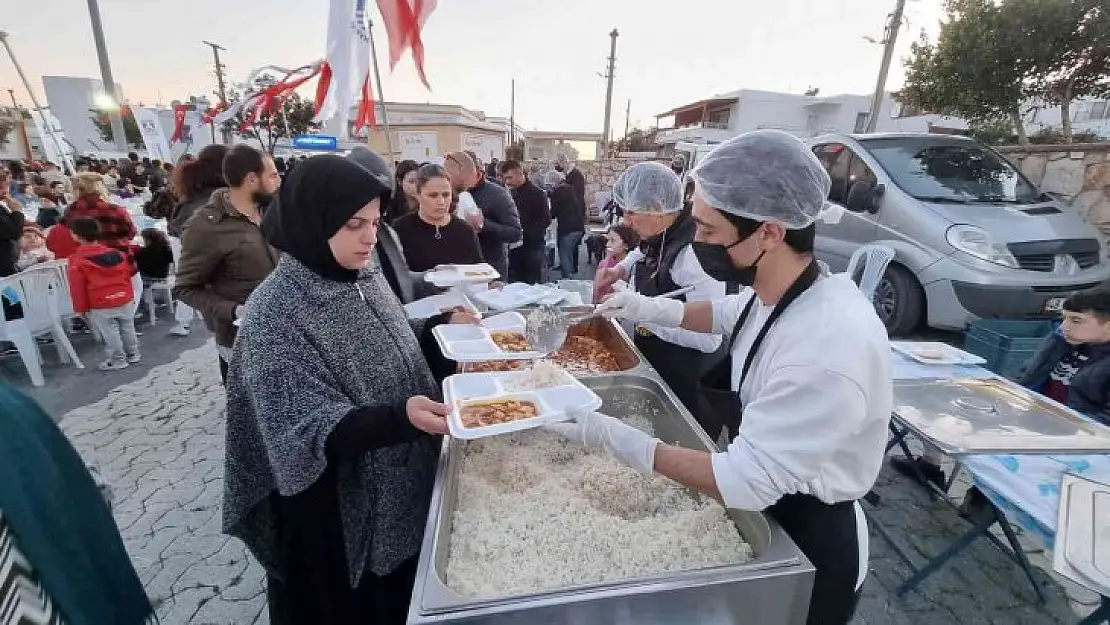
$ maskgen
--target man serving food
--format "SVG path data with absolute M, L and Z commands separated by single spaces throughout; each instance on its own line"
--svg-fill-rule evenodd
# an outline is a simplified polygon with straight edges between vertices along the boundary
M 726 507 L 766 512 L 784 528 L 816 568 L 807 624 L 844 624 L 851 620 L 867 568 L 868 541 L 865 520 L 856 500 L 870 490 L 880 470 L 893 400 L 890 353 L 886 332 L 870 303 L 847 276 L 833 276 L 813 258 L 816 220 L 825 216 L 830 179 L 819 161 L 797 138 L 779 131 L 757 131 L 733 138 L 716 148 L 696 167 L 693 216 L 698 228 L 693 248 L 704 271 L 719 282 L 737 282 L 749 288 L 711 302 L 682 302 L 624 291 L 611 295 L 599 308 L 612 317 L 726 336 L 729 357 L 701 379 L 697 413 L 715 416 L 728 430 L 729 446 L 717 454 L 668 445 L 612 417 L 594 413 L 579 415 L 575 422 L 547 426 L 573 440 L 606 450 L 646 475 L 655 471 L 723 502 Z

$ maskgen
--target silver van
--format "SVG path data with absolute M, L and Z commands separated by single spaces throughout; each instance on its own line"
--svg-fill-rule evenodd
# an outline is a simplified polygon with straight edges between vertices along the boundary
M 975 318 L 1031 318 L 1052 314 L 1071 292 L 1097 287 L 1110 278 L 1110 264 L 1096 230 L 1055 198 L 1037 189 L 1025 176 L 987 146 L 967 137 L 931 134 L 890 134 L 844 135 L 820 136 L 807 141 L 833 179 L 829 200 L 848 209 L 838 224 L 817 224 L 816 254 L 834 270 L 843 271 L 856 248 L 868 243 L 882 243 L 897 253 L 876 292 L 876 307 L 892 335 L 909 334 L 923 322 L 937 329 L 962 330 Z

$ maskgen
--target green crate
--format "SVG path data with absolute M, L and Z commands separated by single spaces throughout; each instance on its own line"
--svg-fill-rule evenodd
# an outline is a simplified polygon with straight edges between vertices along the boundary
M 1023 320 L 981 319 L 971 323 L 965 338 L 964 350 L 986 359 L 985 368 L 1010 379 L 1018 378 L 1026 365 L 1039 349 L 1045 337 L 1053 332 L 1054 326 L 1053 321 L 1041 320 L 1037 321 Z

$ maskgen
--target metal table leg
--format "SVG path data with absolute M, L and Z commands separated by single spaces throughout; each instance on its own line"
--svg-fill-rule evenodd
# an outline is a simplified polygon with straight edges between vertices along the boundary
M 992 510 L 992 514 L 982 514 L 980 519 L 975 522 L 974 526 L 955 541 L 942 553 L 934 557 L 922 569 L 917 569 L 911 565 L 911 570 L 915 571 L 913 575 L 902 584 L 896 591 L 897 595 L 901 596 L 918 586 L 922 581 L 941 568 L 945 563 L 970 545 L 979 537 L 988 533 L 989 528 L 997 520 Z
M 1014 532 L 1007 519 L 1000 513 L 996 511 L 996 515 L 1000 526 L 1008 541 L 1015 557 L 1027 576 L 1041 604 L 1045 603 L 1046 599 L 1034 576 L 1032 566 L 1020 545 Z M 995 509 L 992 503 L 992 509 Z

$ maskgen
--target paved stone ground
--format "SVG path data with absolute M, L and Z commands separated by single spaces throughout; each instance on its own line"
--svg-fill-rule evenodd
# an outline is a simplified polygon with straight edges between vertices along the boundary
M 87 463 L 97 467 L 114 491 L 114 514 L 138 573 L 164 625 L 196 624 L 201 625 L 267 623 L 262 570 L 239 541 L 221 534 L 221 504 L 224 468 L 224 394 L 219 379 L 214 345 L 210 343 L 182 354 L 175 362 L 152 368 L 142 379 L 116 387 L 102 399 L 66 414 L 60 423 Z
M 61 424 L 87 462 L 98 467 L 114 489 L 116 518 L 133 561 L 164 625 L 212 625 L 266 623 L 263 572 L 239 541 L 220 534 L 223 469 L 223 394 L 216 371 L 214 346 L 210 343 L 184 353 L 174 362 L 152 368 L 144 378 L 116 387 L 100 400 L 65 414 Z M 1061 587 L 1038 569 L 1038 578 L 1049 598 L 1047 605 L 1035 605 L 1031 588 L 1018 567 L 985 540 L 978 543 L 924 583 L 920 590 L 899 599 L 893 591 L 909 573 L 886 544 L 872 532 L 871 568 L 856 621 L 859 625 L 916 624 L 1075 624 Z M 876 486 L 883 499 L 875 515 L 919 559 L 938 552 L 966 526 L 950 508 L 928 500 L 922 491 L 886 469 Z

